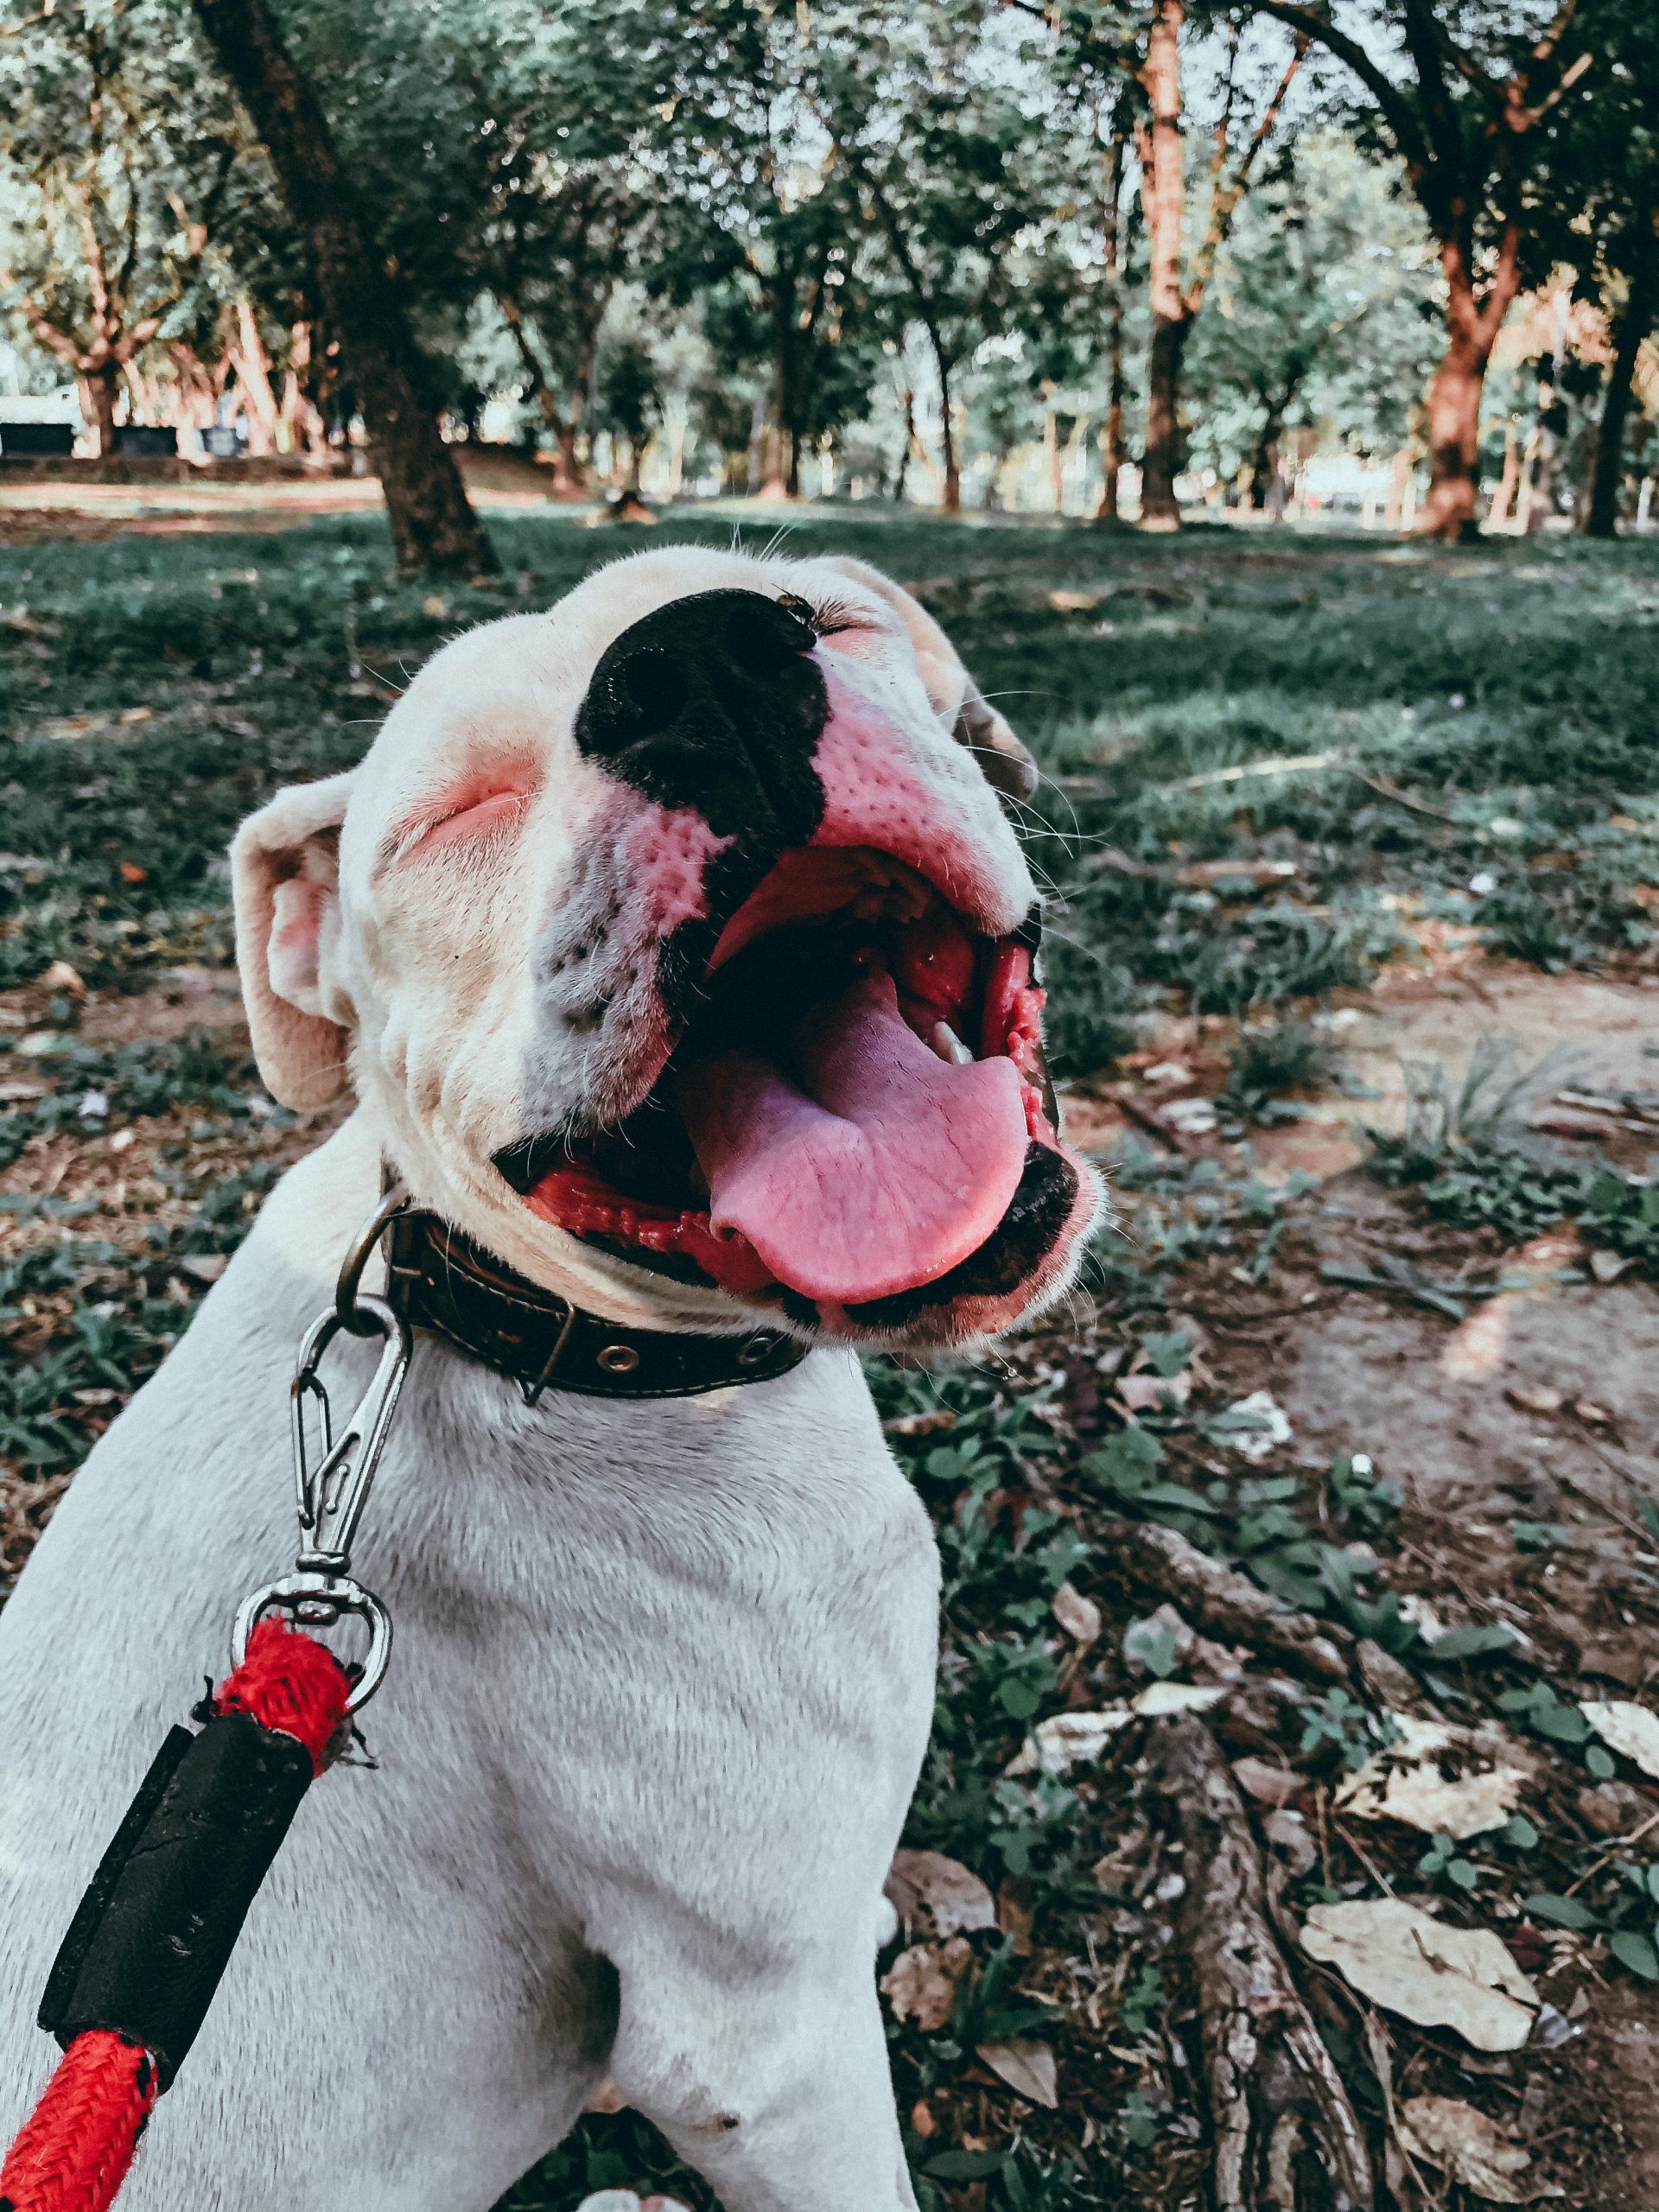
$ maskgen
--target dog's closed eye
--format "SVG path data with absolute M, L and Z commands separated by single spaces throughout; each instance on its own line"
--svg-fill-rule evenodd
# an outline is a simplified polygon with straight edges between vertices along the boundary
M 454 846 L 510 826 L 522 815 L 535 794 L 531 779 L 515 773 L 470 779 L 435 798 L 392 829 L 382 844 L 380 861 L 392 862 L 418 852 L 426 853 Z

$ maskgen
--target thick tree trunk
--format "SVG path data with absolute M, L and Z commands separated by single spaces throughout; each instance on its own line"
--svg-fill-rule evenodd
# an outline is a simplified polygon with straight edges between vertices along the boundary
M 1455 334 L 1431 382 L 1427 402 L 1432 472 L 1421 526 L 1422 532 L 1453 541 L 1471 537 L 1477 531 L 1478 470 L 1480 408 L 1489 352 Z
M 232 319 L 228 306 L 226 313 L 232 323 L 229 346 L 248 427 L 248 451 L 256 457 L 267 456 L 276 448 L 279 408 L 270 375 L 270 360 L 251 301 L 245 294 L 237 302 Z
M 564 424 L 556 427 L 552 478 L 553 492 L 559 496 L 573 496 L 583 490 L 582 472 L 577 453 L 577 432 L 572 425 Z
M 328 324 L 340 340 L 370 435 L 400 567 L 463 574 L 493 572 L 496 558 L 469 505 L 454 456 L 440 437 L 435 412 L 422 396 L 421 363 L 404 308 L 354 186 L 345 175 L 319 100 L 289 54 L 265 0 L 194 0 L 196 16 L 270 156 L 290 215 L 307 249 Z
M 1431 467 L 1429 488 L 1418 530 L 1456 543 L 1477 535 L 1480 410 L 1485 377 L 1493 346 L 1517 286 L 1518 234 L 1513 226 L 1506 235 L 1484 300 L 1477 300 L 1471 260 L 1458 241 L 1443 241 L 1440 257 L 1447 285 L 1447 348 L 1430 385 L 1427 401 Z
M 115 411 L 120 377 L 119 366 L 112 357 L 106 357 L 100 364 L 82 371 L 82 382 L 92 425 L 97 434 L 99 455 L 109 458 L 115 451 Z
M 1659 289 L 1659 242 L 1652 214 L 1649 212 L 1630 276 L 1629 296 L 1620 323 L 1618 340 L 1596 441 L 1594 473 L 1584 528 L 1586 535 L 1609 539 L 1616 535 L 1618 491 L 1623 472 L 1623 448 L 1634 376 L 1640 347 L 1653 323 Z
M 1156 529 L 1178 528 L 1180 516 L 1174 483 L 1182 464 L 1179 410 L 1181 362 L 1190 324 L 1184 315 L 1174 318 L 1155 315 L 1148 358 L 1147 408 L 1141 508 L 1142 525 Z

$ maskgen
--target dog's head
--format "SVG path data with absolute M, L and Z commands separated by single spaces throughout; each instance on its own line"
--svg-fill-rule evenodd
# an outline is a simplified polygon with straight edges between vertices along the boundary
M 259 1065 L 273 1094 L 298 1109 L 323 1104 L 350 1079 L 414 1194 L 529 1277 L 625 1317 L 750 1326 L 757 1313 L 843 1339 L 925 1347 L 993 1333 L 1033 1309 L 1066 1281 L 1100 1200 L 1093 1173 L 1061 1143 L 1041 1058 L 1035 890 L 994 786 L 1024 796 L 1035 779 L 1027 755 L 972 685 L 943 632 L 907 594 L 862 564 L 682 549 L 640 554 L 597 572 L 548 613 L 497 621 L 446 646 L 410 685 L 358 770 L 282 794 L 244 826 L 232 853 L 239 955 Z

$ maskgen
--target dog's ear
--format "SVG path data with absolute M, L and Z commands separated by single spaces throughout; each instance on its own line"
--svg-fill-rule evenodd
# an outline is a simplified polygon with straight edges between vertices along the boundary
M 338 843 L 353 771 L 286 790 L 242 824 L 231 849 L 238 960 L 256 1058 L 264 1083 L 275 1099 L 297 1111 L 313 1111 L 334 1100 L 346 1085 L 348 1033 L 322 1011 L 319 975 L 323 945 L 338 924 Z
M 1000 792 L 1022 801 L 1035 792 L 1039 779 L 1035 761 L 1002 715 L 987 702 L 942 628 L 909 592 L 870 565 L 852 556 L 828 556 L 824 564 L 837 569 L 878 594 L 897 613 L 911 639 L 923 683 L 938 712 L 951 717 L 956 739 L 974 754 L 988 781 Z

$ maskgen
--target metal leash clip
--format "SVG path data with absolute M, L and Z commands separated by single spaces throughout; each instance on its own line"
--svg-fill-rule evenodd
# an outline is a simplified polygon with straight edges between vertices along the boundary
M 302 1542 L 292 1572 L 252 1593 L 238 1610 L 231 1638 L 233 1663 L 241 1665 L 256 1622 L 269 1611 L 282 1611 L 305 1624 L 330 1628 L 346 1613 L 363 1619 L 369 1631 L 369 1648 L 346 1708 L 354 1713 L 373 1695 L 384 1678 L 391 1649 L 391 1620 L 382 1601 L 350 1575 L 350 1553 L 410 1364 L 412 1345 L 409 1325 L 383 1298 L 361 1292 L 359 1283 L 367 1258 L 394 1217 L 409 1205 L 408 1192 L 399 1184 L 383 1201 L 354 1238 L 342 1262 L 334 1302 L 306 1332 L 291 1388 L 291 1417 L 297 1505 Z M 340 1333 L 382 1337 L 385 1346 L 374 1376 L 337 1438 L 333 1431 L 330 1400 L 318 1372 L 324 1355 Z M 308 1406 L 315 1405 L 322 1457 L 314 1466 L 307 1426 Z

